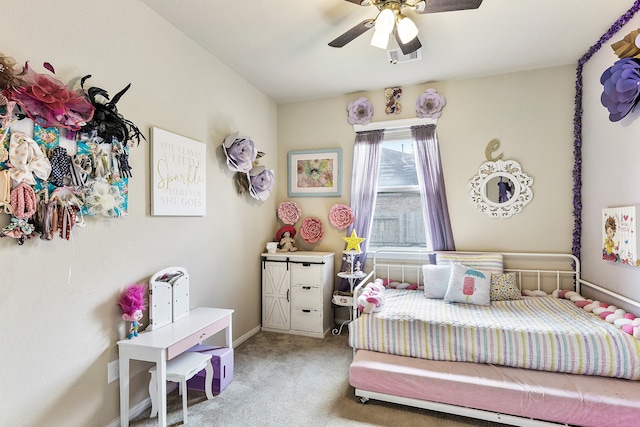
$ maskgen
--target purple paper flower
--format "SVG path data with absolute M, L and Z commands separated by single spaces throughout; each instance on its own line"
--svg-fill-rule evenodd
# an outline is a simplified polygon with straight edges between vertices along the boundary
M 257 159 L 258 150 L 255 148 L 254 143 L 251 139 L 243 137 L 237 138 L 237 133 L 228 136 L 223 143 L 223 147 L 227 160 L 227 164 L 230 170 L 234 171 L 247 173 L 253 168 L 253 162 Z
M 256 166 L 249 171 L 249 191 L 251 196 L 256 199 L 263 201 L 268 198 L 273 188 L 275 181 L 273 170 L 266 169 L 264 166 Z
M 373 107 L 366 97 L 361 97 L 356 100 L 350 102 L 347 107 L 348 115 L 348 122 L 353 125 L 356 124 L 364 125 L 369 124 L 373 115 L 374 111 Z
M 438 94 L 436 90 L 431 88 L 426 90 L 424 93 L 419 96 L 416 102 L 416 116 L 420 118 L 431 118 L 435 119 L 440 117 L 442 113 L 442 109 L 446 104 L 446 100 L 444 96 Z
M 601 96 L 601 103 L 608 109 L 610 121 L 617 122 L 623 118 L 629 113 L 634 110 L 640 100 L 640 60 L 633 58 L 624 58 L 617 61 L 602 74 L 600 81 L 603 85 L 603 92 Z

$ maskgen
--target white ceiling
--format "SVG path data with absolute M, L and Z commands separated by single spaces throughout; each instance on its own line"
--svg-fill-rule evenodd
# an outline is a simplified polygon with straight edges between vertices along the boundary
M 278 103 L 316 99 L 381 88 L 469 78 L 577 63 L 578 59 L 634 4 L 632 0 L 485 0 L 478 9 L 424 15 L 410 14 L 420 31 L 419 37 L 422 43 L 422 60 L 392 65 L 388 63 L 385 51 L 369 45 L 373 31 L 369 31 L 341 49 L 329 47 L 327 43 L 364 19 L 376 17 L 376 10 L 371 6 L 363 7 L 344 0 L 186 0 L 141 0 L 149 7 L 260 90 Z

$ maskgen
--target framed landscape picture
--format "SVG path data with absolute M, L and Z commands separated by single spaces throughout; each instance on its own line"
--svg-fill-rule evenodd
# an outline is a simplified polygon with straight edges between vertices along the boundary
M 288 196 L 293 197 L 316 196 L 341 196 L 341 171 L 342 151 L 339 147 L 335 149 L 290 151 L 288 154 Z

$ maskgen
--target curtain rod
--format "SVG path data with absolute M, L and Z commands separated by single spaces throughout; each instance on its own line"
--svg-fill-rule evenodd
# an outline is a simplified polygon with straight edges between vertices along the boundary
M 405 128 L 416 125 L 420 125 L 437 124 L 437 119 L 425 118 L 411 118 L 407 119 L 401 119 L 384 121 L 372 122 L 366 125 L 353 124 L 353 128 L 355 132 L 358 132 L 372 130 L 377 130 L 381 129 L 390 130 L 394 129 Z

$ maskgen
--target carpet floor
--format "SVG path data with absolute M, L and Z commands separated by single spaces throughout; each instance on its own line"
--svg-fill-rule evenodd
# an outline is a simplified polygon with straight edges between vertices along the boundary
M 207 400 L 203 392 L 188 390 L 188 425 L 201 427 L 290 426 L 318 427 L 339 426 L 372 426 L 405 427 L 420 426 L 451 427 L 474 426 L 484 427 L 498 425 L 490 422 L 371 400 L 364 405 L 354 394 L 354 389 L 348 383 L 348 368 L 352 358 L 352 350 L 348 345 L 348 334 L 344 331 L 340 336 L 328 335 L 325 339 L 321 339 L 278 333 L 260 332 L 234 349 L 234 376 L 230 385 L 212 400 Z M 176 389 L 167 396 L 167 426 L 182 426 L 182 401 Z M 151 427 L 157 425 L 157 418 L 149 419 L 150 408 L 129 424 L 135 427 Z

